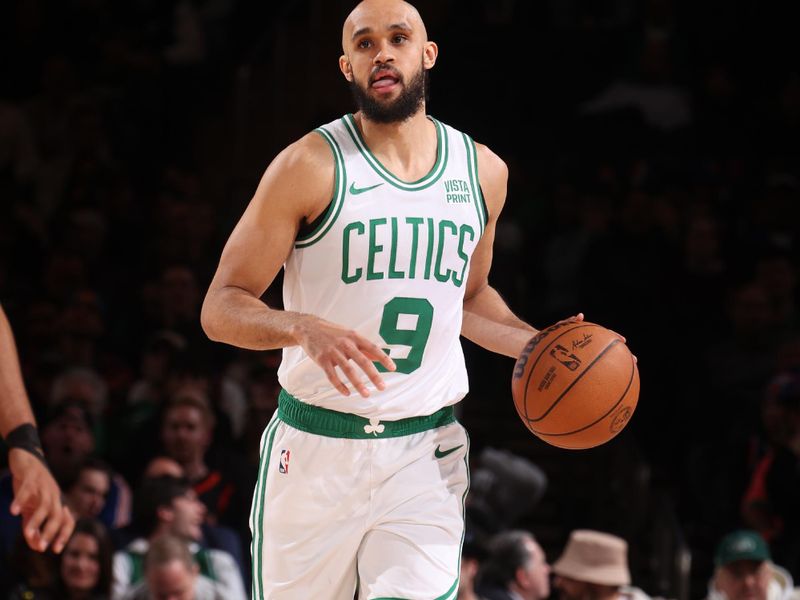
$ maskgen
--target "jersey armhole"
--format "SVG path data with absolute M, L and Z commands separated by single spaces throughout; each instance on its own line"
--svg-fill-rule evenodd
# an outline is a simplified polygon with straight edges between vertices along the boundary
M 488 212 L 478 176 L 477 153 L 474 141 L 471 137 L 466 134 L 462 133 L 466 149 L 468 169 L 472 194 L 475 199 L 475 206 L 480 227 L 480 236 L 484 232 L 488 216 Z
M 324 138 L 331 149 L 334 159 L 334 191 L 331 200 L 323 213 L 309 223 L 301 225 L 295 244 L 295 248 L 305 248 L 319 241 L 327 232 L 335 221 L 342 208 L 346 187 L 346 174 L 341 150 L 335 140 L 328 131 L 321 127 L 313 130 Z

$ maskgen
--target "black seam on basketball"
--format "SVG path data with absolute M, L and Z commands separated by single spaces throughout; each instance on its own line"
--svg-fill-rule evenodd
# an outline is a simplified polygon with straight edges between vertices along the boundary
M 632 367 L 629 381 L 625 389 L 622 394 L 613 406 L 604 414 L 592 423 L 578 429 L 572 431 L 559 433 L 547 433 L 531 429 L 531 431 L 537 435 L 545 437 L 559 437 L 571 435 L 588 429 L 600 422 L 617 409 L 622 401 L 630 390 L 635 373 L 635 365 L 632 357 L 631 362 Z
M 528 373 L 523 392 L 523 399 L 528 398 L 528 388 L 531 378 L 540 359 L 545 355 L 545 351 L 555 342 L 563 336 L 580 328 L 591 327 L 596 327 L 596 324 L 578 322 L 575 327 L 572 327 L 563 331 L 556 337 L 551 340 L 549 344 L 544 347 L 539 353 L 533 364 L 529 368 Z M 538 420 L 536 419 L 531 419 L 528 415 L 528 404 L 526 400 L 524 403 L 525 413 L 524 419 L 529 423 Z M 548 333 L 556 327 L 554 326 L 546 330 Z M 531 351 L 534 350 L 532 346 Z
M 585 367 L 551 404 L 543 414 L 539 417 L 534 419 L 528 418 L 528 421 L 535 423 L 545 418 L 555 407 L 569 390 L 591 369 L 593 365 L 609 351 L 612 347 L 621 342 L 621 339 L 614 339 L 599 353 L 595 357 L 592 361 L 585 366 Z M 531 368 L 525 391 L 525 397 L 527 397 L 527 385 L 530 381 L 530 377 L 536 365 L 534 364 Z M 545 353 L 541 352 L 537 360 L 542 357 Z M 556 338 L 552 341 L 555 341 L 559 338 Z

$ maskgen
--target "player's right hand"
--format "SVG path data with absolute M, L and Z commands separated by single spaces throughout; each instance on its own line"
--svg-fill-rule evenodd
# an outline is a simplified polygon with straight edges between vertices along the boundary
M 42 552 L 51 546 L 55 553 L 60 553 L 71 536 L 75 524 L 74 519 L 68 508 L 63 504 L 60 489 L 49 471 L 41 461 L 27 451 L 16 448 L 10 448 L 8 457 L 14 493 L 14 499 L 10 508 L 11 515 L 22 515 L 23 536 L 30 547 L 34 550 Z
M 378 362 L 389 371 L 394 371 L 396 367 L 395 363 L 381 348 L 353 330 L 314 317 L 295 325 L 295 337 L 311 359 L 322 368 L 331 384 L 341 393 L 346 396 L 350 395 L 349 388 L 339 375 L 339 370 L 361 396 L 367 397 L 371 394 L 362 375 L 366 375 L 379 391 L 385 389 L 386 384 L 375 366 L 374 362 Z

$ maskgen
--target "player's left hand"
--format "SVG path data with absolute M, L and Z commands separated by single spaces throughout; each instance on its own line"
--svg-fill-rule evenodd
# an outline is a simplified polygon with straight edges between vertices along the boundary
M 75 524 L 74 519 L 68 508 L 63 504 L 60 489 L 50 472 L 42 462 L 27 451 L 11 447 L 8 454 L 9 465 L 13 479 L 14 499 L 10 508 L 11 515 L 22 515 L 23 536 L 31 549 L 43 552 L 50 546 L 56 554 L 61 552 L 72 534 Z
M 559 321 L 554 325 L 560 325 L 569 323 L 578 322 L 584 321 L 584 314 L 581 312 L 574 316 Z M 623 343 L 628 343 L 625 337 L 614 330 L 610 330 L 620 338 Z M 638 359 L 636 355 L 632 355 L 634 362 L 638 363 Z
M 584 314 L 581 312 L 573 316 L 563 319 L 559 321 L 555 324 L 556 326 L 576 322 L 580 322 L 584 320 Z

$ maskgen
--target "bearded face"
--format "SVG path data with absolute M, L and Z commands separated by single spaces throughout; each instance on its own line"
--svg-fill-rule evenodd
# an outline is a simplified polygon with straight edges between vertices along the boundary
M 376 66 L 371 73 L 367 85 L 363 86 L 353 78 L 350 82 L 350 88 L 358 108 L 369 121 L 384 124 L 404 122 L 418 112 L 426 99 L 427 87 L 427 71 L 421 64 L 419 69 L 407 84 L 403 76 L 391 66 L 383 65 Z M 370 88 L 377 79 L 387 75 L 388 72 L 402 87 L 402 91 L 393 99 L 383 99 L 370 94 Z

